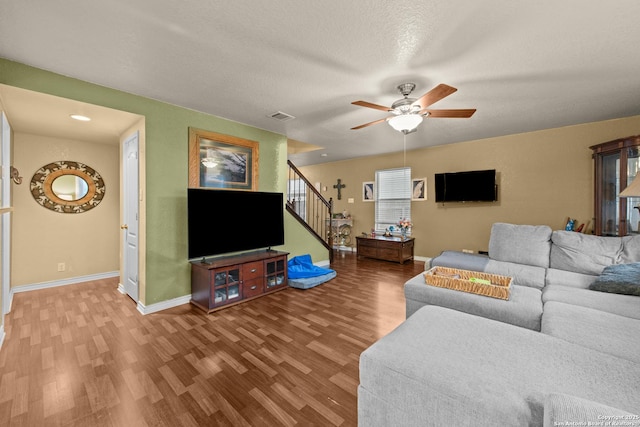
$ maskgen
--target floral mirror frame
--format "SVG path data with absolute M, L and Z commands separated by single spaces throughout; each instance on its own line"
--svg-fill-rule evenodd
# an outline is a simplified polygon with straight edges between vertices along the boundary
M 62 213 L 82 213 L 92 209 L 98 205 L 104 197 L 106 188 L 103 180 L 100 174 L 94 169 L 80 162 L 68 161 L 58 161 L 47 164 L 36 171 L 31 180 L 30 187 L 30 191 L 36 202 L 42 206 L 55 212 Z M 55 180 L 63 175 L 73 175 L 85 181 L 87 185 L 88 189 L 86 193 L 83 197 L 73 200 L 66 200 L 59 197 L 54 191 L 52 187 Z

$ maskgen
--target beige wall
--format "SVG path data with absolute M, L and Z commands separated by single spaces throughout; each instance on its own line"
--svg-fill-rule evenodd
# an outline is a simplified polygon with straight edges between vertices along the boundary
M 427 177 L 428 201 L 412 202 L 413 235 L 416 239 L 415 256 L 432 257 L 444 250 L 487 250 L 491 224 L 495 222 L 508 222 L 522 224 L 546 224 L 555 229 L 561 228 L 566 217 L 570 216 L 584 222 L 593 219 L 593 163 L 589 146 L 616 138 L 640 134 L 640 116 L 459 143 L 421 149 L 407 152 L 406 165 L 412 168 L 412 176 L 416 178 Z M 362 201 L 362 182 L 374 180 L 376 170 L 403 166 L 403 152 L 390 155 L 376 156 L 299 168 L 314 183 L 319 182 L 328 189 L 323 195 L 334 198 L 336 211 L 348 210 L 354 217 L 354 235 L 370 231 L 374 223 L 374 203 Z M 496 168 L 498 175 L 499 194 L 497 203 L 461 203 L 435 204 L 434 197 L 434 173 Z M 336 200 L 336 191 L 333 186 L 339 177 L 347 187 L 342 190 L 342 200 Z M 347 204 L 348 198 L 354 198 L 355 203 Z M 398 142 L 402 144 L 402 135 L 398 133 Z M 420 137 L 415 133 L 407 138 Z
M 119 161 L 117 140 L 111 145 L 89 143 L 15 132 L 14 140 L 14 163 L 24 177 L 23 184 L 12 187 L 14 207 L 12 225 L 12 287 L 27 285 L 108 272 L 117 272 L 119 268 Z M 47 209 L 36 203 L 30 193 L 30 181 L 35 171 L 48 163 L 59 160 L 66 160 L 82 162 L 95 169 L 103 178 L 106 188 L 105 197 L 96 208 L 80 214 L 62 214 Z M 66 272 L 57 272 L 58 263 L 66 263 Z

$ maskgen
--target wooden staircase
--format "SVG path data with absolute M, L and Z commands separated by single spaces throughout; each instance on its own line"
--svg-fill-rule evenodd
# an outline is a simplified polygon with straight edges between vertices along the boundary
M 326 200 L 314 186 L 309 181 L 295 166 L 291 161 L 287 161 L 288 167 L 288 182 L 286 210 L 295 218 L 329 250 L 329 258 L 331 263 L 333 260 L 333 251 L 332 214 L 332 199 Z

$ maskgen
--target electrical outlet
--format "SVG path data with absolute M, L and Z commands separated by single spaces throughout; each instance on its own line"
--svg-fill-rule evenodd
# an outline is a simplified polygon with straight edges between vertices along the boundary
M 465 253 L 469 254 L 473 254 L 474 252 L 473 250 L 465 249 L 463 249 L 462 252 Z
M 57 271 L 60 272 L 64 272 L 66 270 L 66 266 L 64 262 L 60 262 L 62 263 L 58 263 L 58 267 Z

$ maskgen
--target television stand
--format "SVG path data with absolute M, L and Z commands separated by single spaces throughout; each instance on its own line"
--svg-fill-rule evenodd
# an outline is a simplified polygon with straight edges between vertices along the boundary
M 263 250 L 213 259 L 208 262 L 204 258 L 200 261 L 191 261 L 191 282 L 192 294 L 191 303 L 197 307 L 208 313 L 262 296 L 283 289 L 287 288 L 287 259 L 288 253 L 269 249 L 266 252 Z

